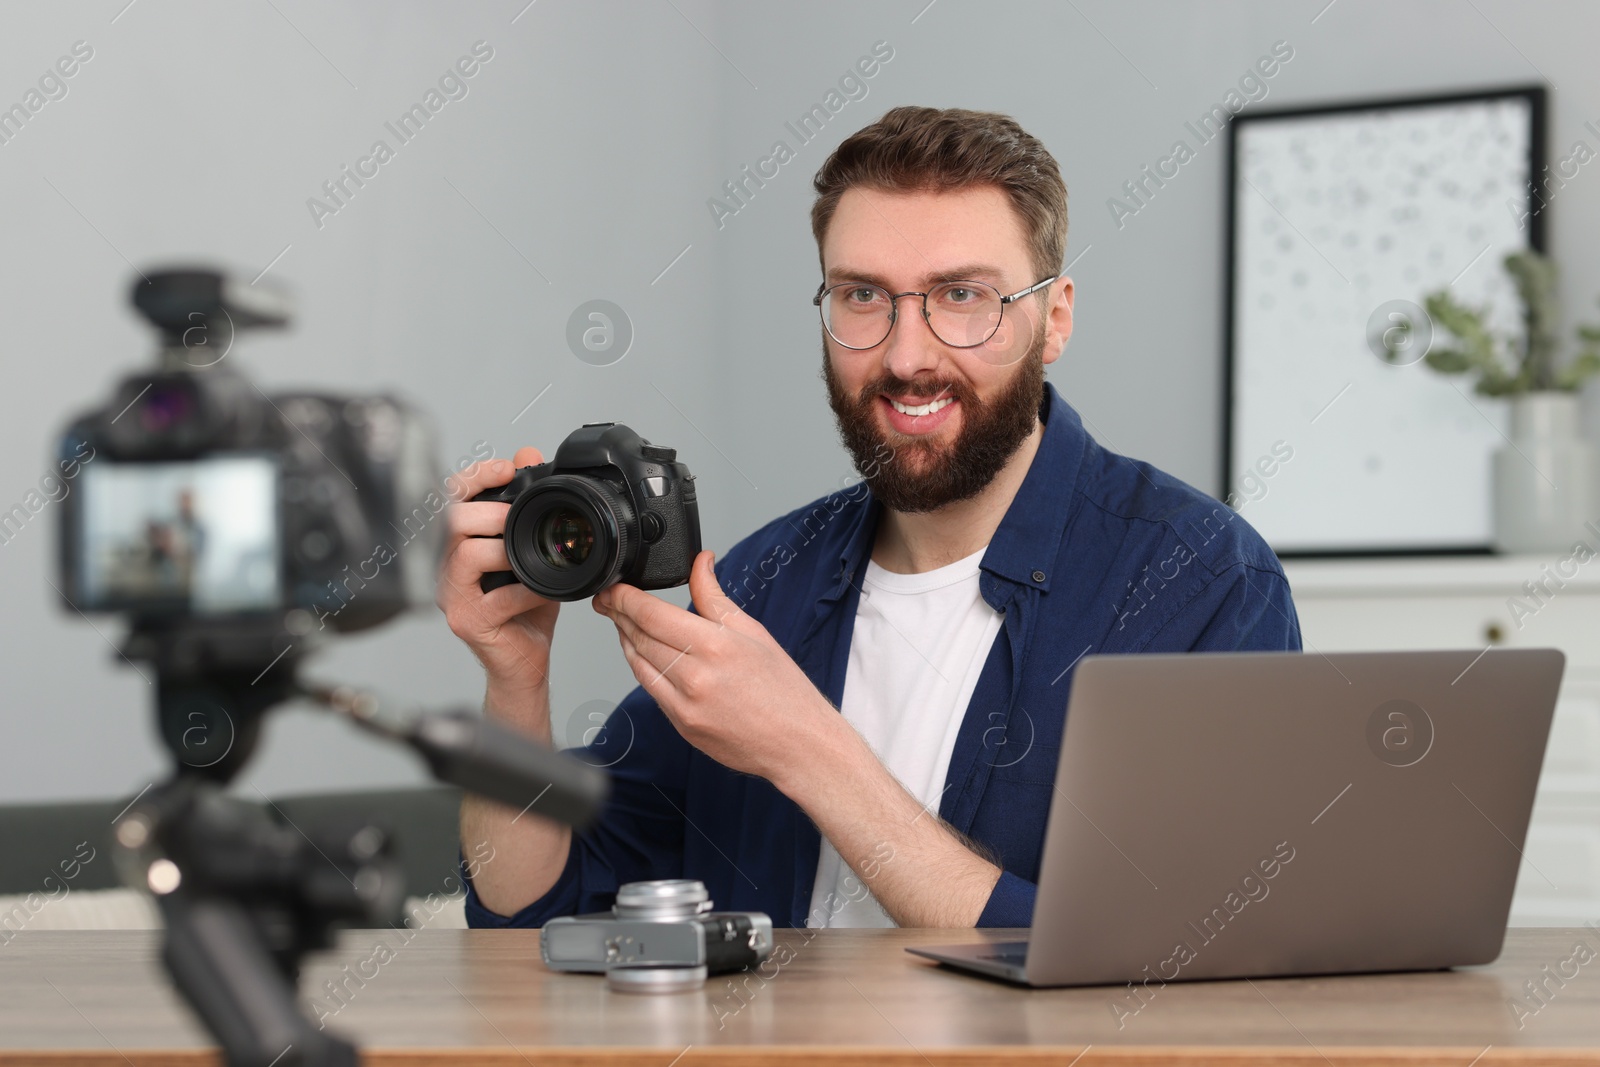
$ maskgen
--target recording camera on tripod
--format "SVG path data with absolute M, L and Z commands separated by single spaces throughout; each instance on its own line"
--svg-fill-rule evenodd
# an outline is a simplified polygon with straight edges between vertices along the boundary
M 73 420 L 59 443 L 62 460 L 92 456 L 60 510 L 59 591 L 71 611 L 120 614 L 129 624 L 120 655 L 155 669 L 159 732 L 174 760 L 174 775 L 136 798 L 114 828 L 123 879 L 154 894 L 166 926 L 164 962 L 175 983 L 235 1065 L 356 1064 L 355 1046 L 310 1025 L 294 1002 L 294 985 L 303 953 L 328 946 L 339 924 L 389 925 L 399 921 L 404 891 L 385 831 L 374 824 L 308 829 L 306 836 L 223 794 L 223 786 L 251 757 L 265 714 L 287 699 L 306 698 L 421 753 L 437 778 L 507 804 L 581 827 L 596 816 L 609 791 L 607 775 L 468 711 L 397 715 L 349 688 L 302 683 L 297 669 L 332 631 L 362 631 L 431 601 L 443 526 L 424 525 L 397 550 L 375 556 L 439 482 L 432 432 L 420 414 L 395 397 L 263 392 L 228 360 L 239 331 L 288 325 L 289 304 L 281 292 L 204 268 L 149 271 L 133 285 L 132 302 L 160 334 L 157 369 L 124 378 L 110 402 Z M 323 610 L 347 568 L 378 559 L 381 565 L 333 612 Z

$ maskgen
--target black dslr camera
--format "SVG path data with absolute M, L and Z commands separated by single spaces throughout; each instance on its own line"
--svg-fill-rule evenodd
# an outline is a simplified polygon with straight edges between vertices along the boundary
M 392 397 L 263 392 L 227 358 L 240 330 L 288 325 L 288 297 L 263 285 L 245 286 L 213 269 L 147 271 L 132 287 L 132 303 L 159 332 L 157 370 L 124 377 L 109 403 L 72 419 L 59 444 L 59 457 L 82 457 L 78 491 L 61 500 L 58 587 L 67 607 L 89 613 L 118 613 L 130 621 L 124 656 L 153 663 L 162 682 L 158 700 L 163 738 L 187 769 L 224 781 L 247 759 L 257 738 L 260 710 L 287 698 L 297 662 L 321 644 L 326 630 L 357 631 L 381 624 L 410 608 L 431 603 L 445 524 L 433 518 L 445 509 L 431 428 L 420 414 Z
M 614 423 L 587 424 L 564 439 L 553 461 L 517 470 L 508 485 L 479 493 L 473 500 L 511 503 L 503 534 L 512 570 L 485 574 L 479 583 L 484 592 L 518 581 L 550 601 L 584 600 L 619 580 L 646 590 L 686 584 L 702 542 L 693 476 L 671 448 L 652 444 L 625 425 Z
M 153 271 L 133 286 L 132 303 L 161 334 L 158 371 L 125 377 L 109 403 L 74 420 L 59 445 L 62 458 L 92 454 L 93 462 L 82 464 L 81 491 L 64 499 L 59 551 L 63 596 L 85 612 L 119 612 L 155 628 L 187 629 L 190 640 L 227 659 L 227 634 L 241 639 L 233 652 L 254 662 L 261 649 L 242 647 L 247 632 L 281 632 L 286 614 L 297 609 L 315 615 L 315 629 L 360 630 L 382 623 L 410 607 L 430 604 L 444 524 L 432 521 L 444 505 L 432 431 L 419 413 L 389 396 L 348 397 L 306 392 L 267 395 L 224 359 L 239 330 L 288 324 L 287 300 L 262 286 L 242 286 L 214 270 Z

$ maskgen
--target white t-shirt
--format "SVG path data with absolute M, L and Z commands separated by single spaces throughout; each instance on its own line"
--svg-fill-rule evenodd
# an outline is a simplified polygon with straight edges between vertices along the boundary
M 979 566 L 986 548 L 970 556 L 934 570 L 915 574 L 895 574 L 868 560 L 854 625 L 841 706 L 842 715 L 863 737 L 885 766 L 936 819 L 956 738 L 985 661 L 1003 618 L 984 601 L 979 590 Z M 829 841 L 823 838 L 807 927 L 889 927 L 895 924 Z

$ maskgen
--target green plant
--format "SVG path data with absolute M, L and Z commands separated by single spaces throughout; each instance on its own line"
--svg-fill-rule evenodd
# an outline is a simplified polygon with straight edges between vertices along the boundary
M 1508 396 L 1541 391 L 1576 391 L 1588 378 L 1600 372 L 1600 327 L 1582 325 L 1576 329 L 1580 350 L 1573 360 L 1558 366 L 1559 339 L 1557 333 L 1559 314 L 1555 263 L 1532 250 L 1508 254 L 1502 263 L 1514 282 L 1522 305 L 1522 334 L 1496 336 L 1485 324 L 1488 309 L 1463 306 L 1444 288 L 1429 294 L 1423 299 L 1435 331 L 1433 344 L 1423 359 L 1429 367 L 1446 374 L 1477 373 L 1475 392 L 1488 396 Z M 1404 345 L 1386 338 L 1385 347 L 1392 362 Z

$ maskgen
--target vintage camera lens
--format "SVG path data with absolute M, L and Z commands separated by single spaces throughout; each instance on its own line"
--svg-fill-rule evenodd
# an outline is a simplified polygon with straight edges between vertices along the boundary
M 595 542 L 594 528 L 587 518 L 575 509 L 563 507 L 549 509 L 540 518 L 537 536 L 537 543 L 546 562 L 555 567 L 579 566 L 587 560 Z
M 612 911 L 618 919 L 652 922 L 676 922 L 690 920 L 711 910 L 713 903 L 703 882 L 691 879 L 669 879 L 626 883 L 619 887 Z M 701 988 L 708 977 L 708 967 L 702 965 L 682 967 L 659 966 L 649 967 L 609 967 L 607 973 L 607 987 L 616 992 L 654 994 L 689 991 Z
M 645 994 L 662 994 L 694 991 L 703 987 L 709 972 L 705 965 L 689 967 L 613 967 L 606 971 L 607 988 L 615 992 Z
M 617 917 L 653 921 L 669 921 L 693 917 L 711 910 L 713 905 L 707 889 L 702 881 L 690 879 L 666 879 L 626 883 L 619 887 L 613 909 Z
M 634 561 L 640 542 L 637 516 L 626 492 L 602 479 L 560 473 L 540 480 L 514 500 L 507 517 L 505 540 L 508 557 L 517 579 L 546 599 L 568 601 L 586 599 L 615 582 Z

